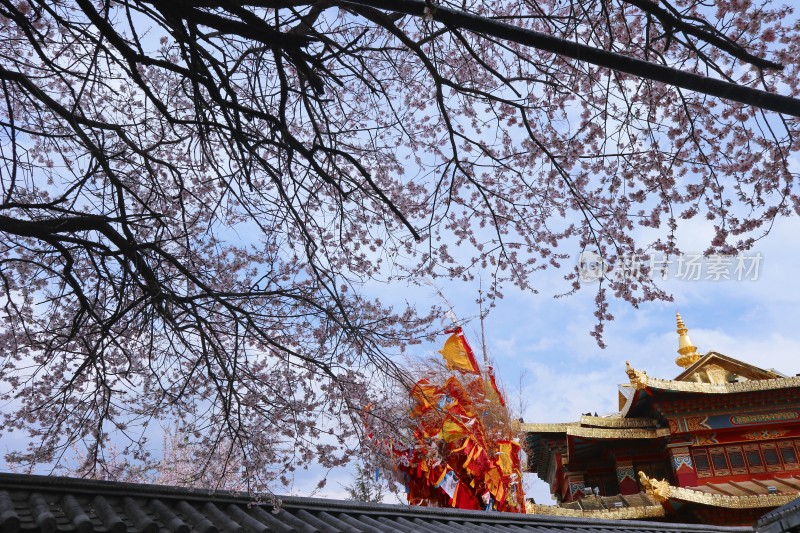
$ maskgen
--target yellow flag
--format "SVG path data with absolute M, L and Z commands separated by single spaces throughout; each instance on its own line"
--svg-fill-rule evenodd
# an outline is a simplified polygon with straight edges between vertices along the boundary
M 512 453 L 514 452 L 511 442 L 505 441 L 499 441 L 499 453 L 497 462 L 502 471 L 503 475 L 510 475 L 513 471 Z
M 449 443 L 464 437 L 470 434 L 470 430 L 463 423 L 448 415 L 445 419 L 440 434 L 443 441 Z
M 502 474 L 499 468 L 495 467 L 486 471 L 484 475 L 484 481 L 488 489 L 491 493 L 496 495 L 500 491 L 498 490 L 502 483 Z
M 480 374 L 480 370 L 474 356 L 471 348 L 467 342 L 460 327 L 452 331 L 452 334 L 445 343 L 444 347 L 439 352 L 444 357 L 448 369 L 452 370 L 456 369 L 465 372 Z

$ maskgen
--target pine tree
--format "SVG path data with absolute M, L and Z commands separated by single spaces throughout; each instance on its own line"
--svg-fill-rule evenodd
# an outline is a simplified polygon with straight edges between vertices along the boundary
M 352 484 L 345 487 L 349 495 L 348 500 L 378 503 L 382 502 L 385 495 L 385 489 L 384 484 L 377 473 L 364 463 L 357 465 L 356 470 Z

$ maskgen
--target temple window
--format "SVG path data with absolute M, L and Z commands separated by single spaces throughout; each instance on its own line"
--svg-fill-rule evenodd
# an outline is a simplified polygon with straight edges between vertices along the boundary
M 745 463 L 745 459 L 740 447 L 728 447 L 727 450 L 728 459 L 730 464 L 732 474 L 747 474 L 747 469 Z
M 749 473 L 762 473 L 766 471 L 774 472 L 786 470 L 795 470 L 800 469 L 800 441 L 783 441 L 779 442 L 771 442 L 693 449 L 691 453 L 696 472 L 699 478 L 713 477 L 720 477 L 732 475 L 743 475 Z
M 711 469 L 707 452 L 703 450 L 692 450 L 692 456 L 698 477 L 709 477 L 713 475 Z
M 761 453 L 757 444 L 743 446 L 746 454 L 748 467 L 750 472 L 756 473 L 765 472 L 763 459 Z
M 710 450 L 711 454 L 712 463 L 715 475 L 720 476 L 725 476 L 730 474 L 729 467 L 724 448 L 713 448 Z
M 762 444 L 761 446 L 763 455 L 767 466 L 769 470 L 775 470 L 775 466 L 776 467 L 780 465 L 780 459 L 777 452 L 776 447 L 772 444 Z
M 797 454 L 794 448 L 789 442 L 785 444 L 779 444 L 779 448 L 782 460 L 785 465 L 789 467 L 797 468 L 798 462 Z

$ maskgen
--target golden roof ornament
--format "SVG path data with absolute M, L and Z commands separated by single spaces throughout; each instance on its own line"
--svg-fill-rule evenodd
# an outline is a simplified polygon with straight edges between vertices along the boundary
M 638 474 L 640 479 L 640 483 L 643 489 L 644 488 L 647 495 L 652 497 L 660 503 L 670 499 L 670 486 L 666 480 L 658 480 L 654 478 L 648 478 L 643 471 L 639 471 Z
M 630 361 L 626 361 L 626 372 L 630 380 L 632 386 L 637 390 L 641 390 L 645 389 L 648 385 L 649 381 L 649 376 L 647 376 L 646 372 L 633 369 L 629 362 Z
M 683 368 L 687 368 L 700 359 L 701 355 L 696 350 L 698 349 L 693 344 L 688 334 L 688 330 L 685 325 L 681 317 L 680 313 L 676 313 L 677 323 L 677 332 L 679 335 L 679 347 L 677 351 L 679 353 L 679 357 L 675 361 L 677 365 Z

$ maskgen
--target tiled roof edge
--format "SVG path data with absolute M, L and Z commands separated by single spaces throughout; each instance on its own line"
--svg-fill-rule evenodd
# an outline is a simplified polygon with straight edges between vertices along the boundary
M 532 515 L 422 507 L 290 496 L 255 495 L 239 492 L 199 489 L 52 476 L 0 473 L 0 490 L 17 490 L 115 496 L 121 496 L 165 499 L 211 501 L 216 503 L 269 504 L 271 500 L 278 499 L 282 508 L 346 510 L 368 515 L 399 515 L 410 517 L 474 520 L 482 523 L 525 524 L 550 524 L 573 525 L 577 527 L 587 527 L 587 521 L 568 517 Z M 595 520 L 605 528 L 613 527 L 617 531 L 646 529 L 671 532 L 752 533 L 753 528 L 649 522 L 628 520 Z

